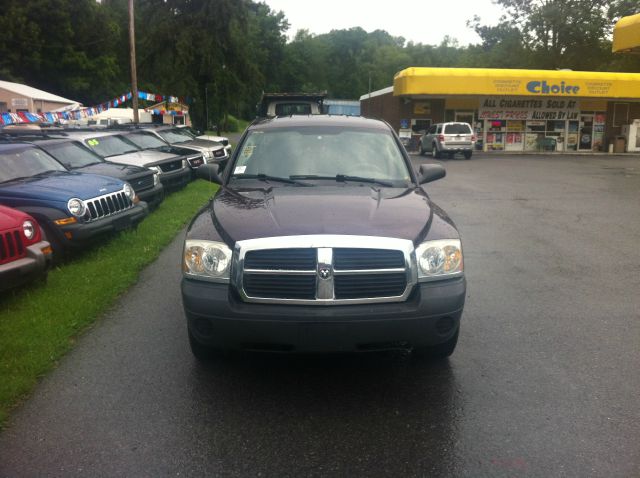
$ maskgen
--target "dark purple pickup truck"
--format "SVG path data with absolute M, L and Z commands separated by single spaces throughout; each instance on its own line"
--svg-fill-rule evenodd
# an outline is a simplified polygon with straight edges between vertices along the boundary
M 193 219 L 187 231 L 183 254 L 182 296 L 192 351 L 197 358 L 205 359 L 224 349 L 282 352 L 340 352 L 406 349 L 428 357 L 448 357 L 457 344 L 466 291 L 461 240 L 452 219 L 428 197 L 422 185 L 445 176 L 445 170 L 440 164 L 425 164 L 416 172 L 404 148 L 388 123 L 365 118 L 314 115 L 271 118 L 257 121 L 246 130 L 222 177 L 216 165 L 202 165 L 197 175 L 222 185 L 216 195 Z

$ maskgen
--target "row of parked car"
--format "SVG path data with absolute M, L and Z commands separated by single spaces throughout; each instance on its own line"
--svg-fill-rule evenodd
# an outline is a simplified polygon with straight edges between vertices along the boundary
M 138 125 L 113 129 L 65 129 L 28 126 L 11 126 L 0 130 L 0 291 L 9 289 L 40 277 L 45 277 L 53 261 L 100 240 L 107 234 L 135 226 L 160 204 L 167 193 L 182 188 L 195 177 L 195 170 L 203 164 L 218 164 L 222 169 L 229 158 L 231 146 L 225 137 L 214 141 L 188 128 L 172 126 Z

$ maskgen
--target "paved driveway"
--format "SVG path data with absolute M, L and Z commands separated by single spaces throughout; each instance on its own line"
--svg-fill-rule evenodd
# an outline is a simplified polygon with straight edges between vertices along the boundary
M 462 231 L 469 290 L 459 348 L 447 363 L 416 363 L 401 354 L 326 358 L 248 357 L 201 367 L 189 354 L 178 288 L 180 241 L 175 241 L 110 313 L 78 341 L 78 345 L 14 415 L 9 427 L 0 436 L 0 476 L 470 476 L 640 476 L 640 158 L 488 156 L 444 161 L 449 175 L 429 187 L 432 198 L 447 210 Z

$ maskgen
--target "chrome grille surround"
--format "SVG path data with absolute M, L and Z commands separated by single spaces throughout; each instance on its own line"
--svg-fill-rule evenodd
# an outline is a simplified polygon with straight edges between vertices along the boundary
M 244 302 L 299 305 L 316 305 L 320 306 L 401 302 L 406 300 L 417 282 L 417 268 L 413 243 L 409 240 L 385 237 L 340 235 L 305 235 L 301 236 L 287 236 L 253 239 L 235 242 L 231 273 L 231 282 Z M 244 285 L 244 274 L 274 276 L 316 276 L 315 299 L 307 299 L 254 297 L 248 294 Z M 382 276 L 388 274 L 405 274 L 406 286 L 402 294 L 388 297 L 363 297 L 343 299 L 336 299 L 334 276 L 378 275 Z M 307 270 L 291 269 L 245 269 L 245 255 L 251 251 L 289 248 L 307 248 L 316 249 L 317 257 L 315 268 Z M 334 267 L 333 248 L 372 249 L 383 249 L 401 251 L 404 258 L 404 267 L 399 268 L 340 270 Z

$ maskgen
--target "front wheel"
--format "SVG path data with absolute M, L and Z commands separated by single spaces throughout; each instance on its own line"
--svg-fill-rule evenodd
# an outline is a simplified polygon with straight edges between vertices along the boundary
M 207 362 L 217 358 L 223 358 L 226 354 L 222 350 L 212 347 L 205 345 L 198 341 L 188 328 L 188 335 L 190 348 L 193 355 L 196 359 L 203 362 Z
M 468 160 L 471 159 L 472 155 L 472 151 L 465 151 L 464 154 L 464 158 Z
M 434 346 L 416 347 L 412 350 L 412 355 L 417 358 L 438 359 L 443 359 L 449 357 L 454 351 L 457 345 L 460 327 L 458 325 L 458 328 L 453 336 L 445 342 Z

